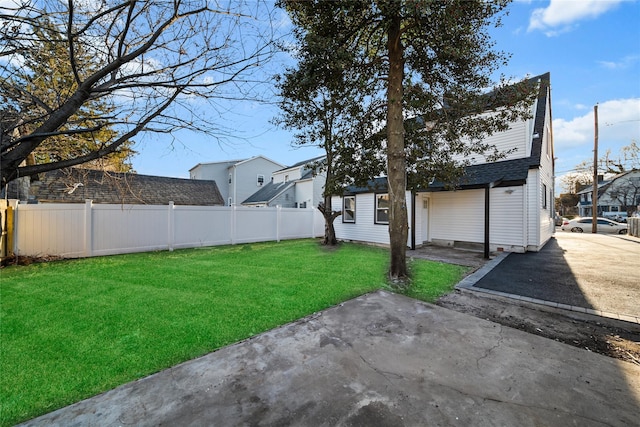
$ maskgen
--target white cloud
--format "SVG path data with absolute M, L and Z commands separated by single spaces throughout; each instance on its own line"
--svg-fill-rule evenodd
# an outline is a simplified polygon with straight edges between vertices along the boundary
M 634 54 L 632 55 L 628 55 L 617 61 L 597 61 L 601 66 L 610 70 L 624 69 L 629 67 L 633 65 L 640 60 L 640 55 Z
M 615 7 L 624 0 L 550 0 L 549 5 L 545 8 L 538 8 L 533 10 L 530 20 L 528 31 L 539 30 L 543 31 L 548 36 L 554 36 L 571 30 L 575 28 L 577 22 L 587 19 L 593 19 Z
M 620 141 L 621 144 L 627 144 L 640 138 L 640 98 L 633 98 L 607 101 L 598 105 L 598 117 L 599 141 L 608 142 Z M 567 120 L 560 118 L 553 121 L 554 144 L 558 149 L 576 147 L 593 143 L 595 126 L 593 108 L 589 112 L 582 116 Z

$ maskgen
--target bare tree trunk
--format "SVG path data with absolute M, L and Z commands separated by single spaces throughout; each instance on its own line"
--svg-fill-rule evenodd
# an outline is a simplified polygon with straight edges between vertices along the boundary
M 403 97 L 403 71 L 404 67 L 403 48 L 400 37 L 401 33 L 399 12 L 394 12 L 388 32 L 389 68 L 387 95 L 388 110 L 387 115 L 387 133 L 388 189 L 390 202 L 389 223 L 390 247 L 390 262 L 389 277 L 392 282 L 401 283 L 407 278 L 406 253 L 406 246 L 408 235 L 408 220 L 405 194 L 406 190 L 406 161 L 404 148 Z
M 325 232 L 324 237 L 322 243 L 324 245 L 334 246 L 338 244 L 333 223 L 335 219 L 342 213 L 338 211 L 334 212 L 332 209 L 331 196 L 327 196 L 318 206 L 318 208 L 322 213 L 325 220 Z

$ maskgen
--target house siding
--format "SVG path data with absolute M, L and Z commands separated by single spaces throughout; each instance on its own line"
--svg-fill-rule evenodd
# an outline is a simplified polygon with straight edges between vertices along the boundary
M 347 240 L 368 242 L 385 245 L 389 245 L 389 228 L 387 224 L 377 224 L 374 222 L 375 208 L 375 194 L 371 193 L 356 194 L 356 218 L 355 223 L 344 223 L 341 216 L 337 218 L 334 224 L 337 238 L 341 240 Z M 342 210 L 342 197 L 337 196 L 333 196 L 332 201 L 332 206 L 334 210 Z M 411 192 L 406 192 L 407 206 L 409 217 L 409 224 L 411 224 Z M 407 246 L 410 246 L 411 233 L 409 233 Z
M 213 180 L 217 183 L 226 205 L 233 204 L 239 204 L 261 188 L 257 182 L 257 178 L 258 174 L 263 175 L 267 181 L 272 174 L 283 166 L 262 156 L 258 156 L 243 160 L 198 164 L 190 170 L 190 177 L 193 179 L 202 179 Z M 229 175 L 231 175 L 231 183 L 229 183 Z
M 503 250 L 513 252 L 524 252 L 526 246 L 525 241 L 524 228 L 523 207 L 526 194 L 524 185 L 514 187 L 502 187 L 492 189 L 490 193 L 490 244 L 493 250 L 500 248 Z
M 234 167 L 230 167 L 228 171 L 232 171 L 236 182 L 231 184 L 229 197 L 231 197 L 234 204 L 239 204 L 260 189 L 257 183 L 257 178 L 258 174 L 264 175 L 266 180 L 280 166 L 267 159 L 261 157 L 257 157 L 238 164 Z
M 225 163 L 205 164 L 199 165 L 193 168 L 190 172 L 191 179 L 206 180 L 212 180 L 216 182 L 225 204 L 227 204 L 229 195 L 228 174 L 229 173 L 228 168 L 235 162 L 223 162 Z
M 452 245 L 455 241 L 476 242 L 484 242 L 484 190 L 465 190 L 467 191 L 441 192 L 432 194 L 430 206 L 430 223 L 431 238 L 434 243 L 441 243 Z
M 306 207 L 313 207 L 313 180 L 304 180 L 296 183 L 295 188 L 295 198 L 298 208 L 306 202 Z
M 508 130 L 496 133 L 484 139 L 483 143 L 495 146 L 497 150 L 506 156 L 500 160 L 511 160 L 528 156 L 531 148 L 527 141 L 530 141 L 533 124 L 533 120 L 522 121 L 511 124 Z M 483 155 L 475 155 L 472 163 L 477 164 L 483 164 L 487 162 Z M 467 159 L 464 155 L 457 155 L 453 158 L 459 161 Z

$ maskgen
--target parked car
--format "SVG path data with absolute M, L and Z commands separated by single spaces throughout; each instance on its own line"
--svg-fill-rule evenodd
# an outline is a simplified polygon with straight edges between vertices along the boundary
M 592 232 L 592 217 L 586 217 L 584 218 L 576 218 L 572 220 L 564 220 L 560 230 L 575 232 Z M 597 232 L 602 233 L 606 233 L 627 234 L 628 228 L 627 224 L 618 223 L 614 221 L 604 218 L 597 218 Z

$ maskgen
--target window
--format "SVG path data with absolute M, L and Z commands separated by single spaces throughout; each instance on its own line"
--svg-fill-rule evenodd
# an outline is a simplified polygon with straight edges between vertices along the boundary
M 543 184 L 542 204 L 542 208 L 545 209 L 547 209 L 547 188 L 546 184 Z
M 261 174 L 258 174 L 257 177 L 257 186 L 263 186 L 265 177 Z
M 389 198 L 388 194 L 377 194 L 375 202 L 375 223 L 380 224 L 389 224 Z
M 232 182 L 232 175 L 230 172 L 228 178 L 228 183 L 231 184 Z
M 285 175 L 284 178 L 284 182 L 288 182 L 289 180 L 289 175 Z
M 343 201 L 343 210 L 342 217 L 344 223 L 355 223 L 355 213 L 356 211 L 355 196 L 344 196 Z

